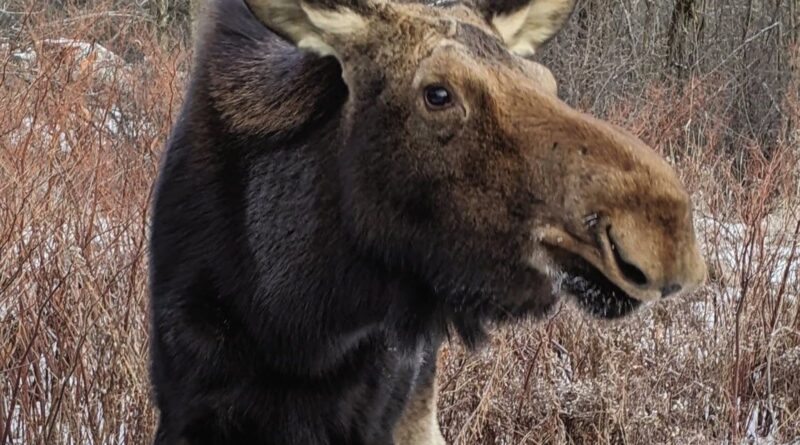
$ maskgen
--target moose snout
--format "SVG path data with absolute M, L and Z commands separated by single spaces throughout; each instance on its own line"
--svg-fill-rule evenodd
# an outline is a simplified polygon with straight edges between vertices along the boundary
M 674 296 L 694 290 L 704 282 L 706 275 L 705 263 L 693 236 L 661 233 L 661 228 L 653 227 L 641 234 L 630 228 L 609 225 L 605 233 L 605 240 L 601 242 L 602 255 L 608 275 L 616 276 L 617 280 L 628 286 L 633 297 L 646 301 Z M 690 224 L 688 234 L 693 235 Z
M 601 274 L 611 283 L 633 299 L 645 302 L 654 301 L 693 291 L 706 280 L 706 266 L 695 239 L 691 220 L 688 216 L 681 218 L 681 224 L 675 221 L 667 223 L 663 220 L 652 220 L 646 210 L 634 211 L 623 207 L 624 213 L 619 212 L 603 218 L 603 223 L 591 228 L 586 236 L 576 236 L 572 224 L 566 224 L 562 227 L 550 224 L 536 231 L 536 236 L 546 245 L 553 247 L 559 258 L 564 258 L 563 251 L 580 259 L 576 264 L 587 264 Z M 660 210 L 670 213 L 681 207 L 677 202 L 674 206 L 665 206 Z M 564 264 L 568 271 L 575 262 L 567 256 Z
M 513 115 L 524 116 L 528 126 L 507 126 L 507 131 L 525 152 L 535 174 L 533 181 L 537 191 L 549 204 L 551 214 L 543 225 L 535 229 L 535 235 L 562 258 L 564 251 L 580 258 L 575 263 L 589 265 L 631 298 L 641 301 L 653 301 L 691 291 L 704 283 L 706 267 L 695 237 L 690 197 L 673 168 L 657 153 L 634 135 L 614 125 L 573 109 L 555 97 L 532 88 L 517 91 L 516 97 L 526 97 L 528 101 L 506 102 L 512 105 Z M 576 267 L 568 258 L 563 260 L 566 268 Z

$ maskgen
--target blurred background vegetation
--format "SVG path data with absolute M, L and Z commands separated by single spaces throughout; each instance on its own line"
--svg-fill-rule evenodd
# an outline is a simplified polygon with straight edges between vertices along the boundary
M 560 83 L 562 97 L 572 104 L 579 104 L 602 116 L 616 100 L 644 100 L 647 88 L 655 82 L 666 81 L 673 85 L 714 81 L 730 112 L 726 137 L 731 150 L 735 150 L 742 139 L 758 141 L 769 149 L 778 138 L 785 137 L 786 105 L 781 101 L 798 69 L 796 53 L 800 38 L 800 0 L 579 0 L 574 15 L 565 30 L 541 52 L 540 59 L 553 70 Z M 44 21 L 46 17 L 75 19 L 83 11 L 105 10 L 98 19 L 90 38 L 123 54 L 130 54 L 117 37 L 116 28 L 130 20 L 137 20 L 158 32 L 166 45 L 180 41 L 185 44 L 190 40 L 193 22 L 202 12 L 206 0 L 90 0 L 46 1 L 0 0 L 0 29 L 5 38 L 19 37 L 26 20 Z

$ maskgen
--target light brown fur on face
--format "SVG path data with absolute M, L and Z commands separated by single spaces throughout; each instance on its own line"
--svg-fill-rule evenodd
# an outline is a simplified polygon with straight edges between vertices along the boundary
M 360 100 L 372 100 L 371 91 L 360 88 L 379 72 L 385 83 L 380 99 L 407 114 L 405 143 L 407 160 L 428 170 L 415 172 L 429 177 L 463 175 L 465 158 L 480 158 L 489 175 L 482 185 L 464 184 L 446 200 L 457 207 L 442 217 L 460 225 L 469 220 L 473 231 L 510 231 L 507 203 L 514 200 L 508 181 L 519 182 L 518 175 L 526 175 L 527 193 L 542 200 L 530 208 L 529 231 L 532 242 L 522 252 L 534 266 L 550 274 L 564 267 L 565 256 L 583 259 L 632 298 L 648 302 L 679 290 L 692 290 L 705 279 L 705 267 L 694 238 L 689 197 L 672 169 L 640 140 L 622 130 L 569 108 L 555 96 L 555 80 L 545 67 L 513 55 L 522 47 L 534 49 L 553 34 L 572 8 L 572 2 L 538 1 L 521 8 L 497 12 L 477 10 L 461 5 L 439 8 L 412 3 L 370 2 L 335 8 L 300 3 L 302 11 L 291 11 L 291 0 L 280 0 L 281 18 L 305 15 L 311 27 L 293 22 L 284 32 L 299 42 L 318 39 L 334 50 L 318 49 L 322 54 L 337 53 L 350 91 L 349 113 L 354 114 Z M 441 84 L 450 89 L 457 102 L 452 109 L 431 113 L 420 106 L 421 91 L 430 84 Z M 458 153 L 444 147 L 421 148 L 435 139 L 447 138 Z M 414 157 L 426 150 L 441 152 L 433 157 Z M 504 41 L 508 49 L 498 49 Z
M 705 279 L 705 266 L 696 243 L 692 224 L 690 199 L 672 168 L 651 149 L 629 133 L 571 109 L 552 95 L 542 94 L 541 89 L 528 87 L 523 76 L 512 73 L 495 71 L 496 81 L 489 96 L 495 98 L 497 121 L 503 127 L 502 132 L 526 146 L 525 154 L 537 168 L 536 176 L 542 179 L 537 186 L 548 203 L 540 212 L 534 233 L 545 245 L 566 250 L 588 261 L 614 283 L 636 299 L 650 301 L 661 298 L 663 289 L 678 286 L 685 291 L 690 291 Z M 633 264 L 643 273 L 647 282 L 638 286 L 624 275 L 614 251 L 627 263 Z M 586 218 L 597 216 L 594 226 L 583 224 Z

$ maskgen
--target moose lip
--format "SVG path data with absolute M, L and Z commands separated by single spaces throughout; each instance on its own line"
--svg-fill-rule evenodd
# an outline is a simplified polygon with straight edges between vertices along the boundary
M 629 314 L 641 306 L 641 302 L 633 298 L 607 278 L 602 272 L 578 255 L 566 251 L 562 249 L 554 249 L 553 255 L 563 272 L 560 283 L 561 289 L 573 297 L 581 308 L 590 314 L 599 318 L 612 319 L 621 317 Z

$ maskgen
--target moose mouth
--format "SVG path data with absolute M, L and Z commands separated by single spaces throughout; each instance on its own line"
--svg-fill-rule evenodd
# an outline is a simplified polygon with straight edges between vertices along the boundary
M 641 306 L 643 302 L 658 300 L 668 293 L 668 289 L 657 289 L 651 283 L 650 277 L 634 263 L 630 261 L 630 252 L 626 252 L 619 244 L 617 234 L 607 219 L 592 215 L 593 219 L 586 224 L 588 229 L 582 236 L 571 230 L 567 226 L 547 225 L 534 231 L 535 236 L 548 252 L 551 259 L 559 272 L 557 279 L 558 288 L 574 298 L 579 306 L 591 314 L 600 318 L 618 318 L 632 312 Z
M 632 296 L 628 288 L 632 288 L 640 291 L 642 285 L 648 280 L 642 271 L 624 259 L 608 226 L 594 233 L 596 244 L 589 244 L 568 232 L 555 229 L 541 235 L 541 239 L 548 249 L 552 258 L 561 272 L 558 277 L 559 288 L 574 298 L 582 309 L 597 317 L 610 319 L 622 317 L 632 312 L 640 306 L 643 299 Z M 626 286 L 619 285 L 615 281 L 624 281 Z M 617 280 L 609 277 L 610 272 Z M 603 270 L 597 265 L 602 264 Z
M 559 258 L 563 273 L 560 284 L 561 290 L 572 296 L 581 308 L 590 314 L 599 318 L 611 319 L 618 318 L 629 314 L 641 306 L 641 301 L 634 299 L 618 286 L 612 282 L 601 272 L 587 261 L 580 257 L 562 250 L 553 255 Z

